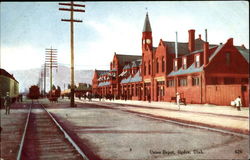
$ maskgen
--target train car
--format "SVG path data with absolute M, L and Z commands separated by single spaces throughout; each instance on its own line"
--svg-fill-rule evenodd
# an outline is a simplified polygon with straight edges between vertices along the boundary
M 50 102 L 58 102 L 58 99 L 61 95 L 61 90 L 59 89 L 53 89 L 51 92 L 50 90 L 47 96 L 47 98 L 48 98 Z
M 15 79 L 13 75 L 10 74 L 5 70 L 1 68 L 0 69 L 0 96 L 1 108 L 3 105 L 3 99 L 6 95 L 7 92 L 9 92 L 9 94 L 12 100 L 12 102 L 16 101 L 17 97 L 18 99 L 19 93 L 19 82 Z

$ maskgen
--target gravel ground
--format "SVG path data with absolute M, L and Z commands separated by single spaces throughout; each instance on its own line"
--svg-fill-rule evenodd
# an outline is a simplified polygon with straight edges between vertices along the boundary
M 103 159 L 136 159 L 140 160 L 151 159 L 185 159 L 189 158 L 216 159 L 247 159 L 248 153 L 248 139 L 243 137 L 221 133 L 200 129 L 191 128 L 165 122 L 137 116 L 134 114 L 113 109 L 109 109 L 91 104 L 78 104 L 78 108 L 68 108 L 64 107 L 60 108 L 60 105 L 54 104 L 49 111 L 59 117 L 61 122 L 67 124 L 71 131 L 77 134 L 83 142 L 96 154 Z

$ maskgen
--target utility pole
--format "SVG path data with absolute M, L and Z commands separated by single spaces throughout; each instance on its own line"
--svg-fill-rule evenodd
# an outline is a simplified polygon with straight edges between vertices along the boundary
M 52 47 L 48 49 L 46 47 L 45 52 L 46 53 L 45 60 L 45 67 L 49 67 L 50 69 L 50 91 L 52 91 L 52 68 L 56 68 L 58 67 L 57 64 L 57 49 L 52 49 Z
M 64 11 L 70 11 L 70 19 L 61 19 L 61 21 L 70 22 L 70 31 L 71 39 L 70 37 L 71 53 L 71 65 L 70 69 L 71 73 L 71 100 L 70 105 L 71 107 L 75 107 L 74 96 L 75 89 L 74 86 L 75 86 L 74 83 L 74 22 L 78 22 L 80 23 L 83 21 L 81 20 L 75 20 L 74 17 L 74 12 L 85 12 L 85 10 L 80 9 L 76 9 L 73 7 L 85 7 L 85 5 L 77 4 L 76 4 L 72 1 L 68 3 L 59 3 L 59 5 L 68 6 L 70 6 L 70 8 L 59 8 L 59 10 Z

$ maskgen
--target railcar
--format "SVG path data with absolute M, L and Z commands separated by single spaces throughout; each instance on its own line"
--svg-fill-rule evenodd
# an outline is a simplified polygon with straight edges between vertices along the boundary
M 0 98 L 1 108 L 3 105 L 3 99 L 6 95 L 7 92 L 9 92 L 9 94 L 12 100 L 12 102 L 16 101 L 17 97 L 18 99 L 19 93 L 19 82 L 15 79 L 13 75 L 10 74 L 5 70 L 1 68 L 0 69 Z

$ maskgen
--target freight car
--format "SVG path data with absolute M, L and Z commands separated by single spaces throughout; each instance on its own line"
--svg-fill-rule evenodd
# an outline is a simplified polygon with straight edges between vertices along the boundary
M 19 95 L 19 82 L 13 77 L 14 76 L 10 74 L 5 70 L 0 68 L 0 98 L 1 108 L 3 105 L 3 99 L 6 95 L 7 92 L 9 92 L 9 94 L 12 100 L 12 102 L 15 102 Z
M 59 89 L 54 89 L 48 93 L 47 98 L 48 98 L 50 102 L 58 102 L 58 98 L 59 98 L 61 94 L 61 90 Z

